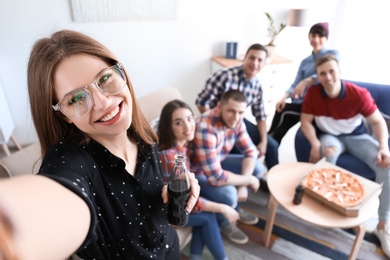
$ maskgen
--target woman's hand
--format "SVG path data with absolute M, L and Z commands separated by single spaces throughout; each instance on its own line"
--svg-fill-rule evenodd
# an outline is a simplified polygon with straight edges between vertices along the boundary
M 291 98 L 294 99 L 301 98 L 303 95 L 306 88 L 311 85 L 314 84 L 314 80 L 310 77 L 308 78 L 306 78 L 300 81 L 298 85 L 295 88 L 292 94 L 291 93 Z
M 284 99 L 282 99 L 276 103 L 276 111 L 280 113 L 281 112 L 282 112 L 284 108 L 286 103 L 286 99 L 282 98 Z
M 195 177 L 195 174 L 191 172 L 188 173 L 191 189 L 191 193 L 189 198 L 188 199 L 186 209 L 187 212 L 191 212 L 193 208 L 198 200 L 200 191 L 200 187 L 198 183 L 198 181 Z M 164 186 L 161 191 L 161 196 L 163 200 L 164 203 L 168 203 L 168 185 L 164 185 Z
M 237 221 L 239 218 L 239 213 L 233 208 L 232 207 L 225 204 L 221 204 L 221 214 L 230 222 L 228 223 L 233 223 Z
M 187 202 L 186 209 L 187 212 L 191 212 L 197 201 L 199 197 L 200 191 L 200 187 L 198 183 L 198 181 L 195 177 L 195 174 L 191 172 L 189 172 L 190 188 L 191 186 L 191 193 Z
M 186 209 L 187 212 L 191 212 L 197 201 L 199 197 L 200 189 L 200 185 L 199 187 L 198 181 L 195 177 L 194 173 L 190 172 L 189 173 L 189 179 L 190 183 L 191 193 L 187 202 Z M 162 193 L 161 195 L 164 203 L 167 203 L 168 201 L 167 185 L 164 185 L 162 189 Z
M 283 110 L 285 106 L 286 100 L 289 96 L 290 95 L 286 92 L 282 98 L 277 102 L 276 107 L 276 111 L 280 113 Z
M 161 195 L 164 203 L 168 203 L 168 194 L 167 189 L 168 191 L 168 185 L 164 185 L 162 189 L 162 193 Z

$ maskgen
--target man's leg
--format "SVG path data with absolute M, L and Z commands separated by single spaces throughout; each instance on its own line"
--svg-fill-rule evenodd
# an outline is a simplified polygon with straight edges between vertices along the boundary
M 220 203 L 226 204 L 236 209 L 238 200 L 237 193 L 237 188 L 231 185 L 221 186 L 213 186 L 209 183 L 204 175 L 197 175 L 198 182 L 201 188 L 200 195 L 206 199 Z M 231 224 L 229 222 L 222 214 L 216 213 L 218 224 L 222 233 L 233 242 L 240 244 L 244 244 L 248 242 L 248 237 L 237 227 L 235 223 Z
M 275 140 L 269 135 L 267 135 L 267 150 L 265 156 L 265 160 L 268 170 L 279 163 L 278 158 L 278 151 L 279 143 Z M 244 118 L 244 122 L 246 126 L 249 135 L 256 146 L 260 143 L 260 137 L 257 126 L 248 120 Z
M 278 157 L 278 153 L 279 143 L 269 135 L 267 135 L 267 150 L 265 156 L 265 162 L 267 166 L 268 170 L 279 163 Z
M 241 154 L 228 154 L 224 161 L 221 162 L 221 164 L 222 168 L 237 174 L 241 174 L 242 166 L 243 155 Z M 256 160 L 255 168 L 253 174 L 255 176 L 259 178 L 263 177 L 262 176 L 266 171 L 266 169 L 264 165 L 258 160 Z
M 345 139 L 344 143 L 346 144 L 348 152 L 350 153 L 364 162 L 372 169 L 373 169 L 376 175 L 376 182 L 382 184 L 382 191 L 379 197 L 380 203 L 378 211 L 379 221 L 378 225 L 375 231 L 375 233 L 380 241 L 382 249 L 387 256 L 390 257 L 390 231 L 389 227 L 390 213 L 390 169 L 386 168 L 385 169 L 380 167 L 376 164 L 376 157 L 379 149 L 379 145 L 378 141 L 371 136 L 367 134 L 363 135 L 343 137 Z
M 222 168 L 227 170 L 236 174 L 241 174 L 242 166 L 242 161 L 244 157 L 243 155 L 239 154 L 228 154 L 224 161 L 221 162 Z M 240 204 L 239 202 L 236 208 L 240 215 L 240 219 L 239 220 L 243 223 L 251 225 L 256 224 L 258 221 L 258 217 L 252 214 L 248 213 L 241 209 L 240 208 Z M 256 165 L 253 173 L 252 174 L 260 179 L 266 170 L 263 164 L 258 160 L 256 160 Z
M 235 187 L 231 185 L 221 186 L 214 186 L 209 183 L 205 175 L 196 175 L 199 185 L 201 189 L 200 196 L 212 201 L 225 204 L 230 206 L 236 209 L 238 199 L 237 195 L 237 191 Z M 225 227 L 229 224 L 228 221 L 222 214 L 218 213 L 217 216 L 218 223 L 220 227 Z
M 326 134 L 322 134 L 319 138 L 319 139 L 321 143 L 321 156 L 322 156 L 326 157 L 326 161 L 327 161 L 333 164 L 336 164 L 337 160 L 341 153 L 345 152 L 345 146 L 341 140 L 337 137 L 332 135 Z

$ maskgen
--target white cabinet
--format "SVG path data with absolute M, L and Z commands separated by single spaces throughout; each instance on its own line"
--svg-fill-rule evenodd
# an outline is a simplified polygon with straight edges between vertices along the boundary
M 262 83 L 263 89 L 263 95 L 264 101 L 265 111 L 267 115 L 267 127 L 270 127 L 275 110 L 275 106 L 277 102 L 281 99 L 285 92 L 290 86 L 294 79 L 296 71 L 292 61 L 280 56 L 276 55 L 262 70 L 259 74 L 258 77 Z M 211 65 L 211 74 L 222 68 L 242 65 L 243 62 L 240 60 L 231 59 L 227 59 L 223 57 L 213 57 Z M 255 123 L 255 120 L 251 113 L 249 106 L 245 114 L 245 117 Z

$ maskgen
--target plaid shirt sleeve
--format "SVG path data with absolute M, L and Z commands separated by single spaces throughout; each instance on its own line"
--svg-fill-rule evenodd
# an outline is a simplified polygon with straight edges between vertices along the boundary
M 195 205 L 192 210 L 191 213 L 195 213 L 202 212 L 204 208 L 206 203 L 207 203 L 207 200 L 205 198 L 201 197 L 199 197 L 196 204 Z
M 246 129 L 245 123 L 241 123 L 239 128 L 238 131 L 238 136 L 236 144 L 237 149 L 243 154 L 245 158 L 249 157 L 251 158 L 255 158 L 255 160 L 258 156 L 258 151 L 252 140 L 249 135 Z
M 159 157 L 163 171 L 163 175 L 166 176 L 170 176 L 170 173 L 173 168 L 174 164 L 174 159 L 176 152 L 176 150 L 174 149 L 169 149 L 165 150 L 159 151 Z
M 195 132 L 195 137 L 194 142 L 197 160 L 200 164 L 202 169 L 210 184 L 216 186 L 220 186 L 226 183 L 229 173 L 228 171 L 223 170 L 219 160 L 218 152 L 216 148 L 217 140 L 217 136 L 213 133 L 212 129 L 208 128 L 206 123 L 202 122 L 204 123 L 199 123 Z
M 254 101 L 252 105 L 252 113 L 256 119 L 258 121 L 262 121 L 266 120 L 266 115 L 264 107 L 263 92 L 262 87 L 260 81 L 258 81 L 255 89 L 257 89 L 257 90 L 254 95 Z
M 196 100 L 196 105 L 205 107 L 214 108 L 216 105 L 222 94 L 223 94 L 225 90 L 224 86 L 227 79 L 227 71 L 223 69 L 218 71 L 211 75 L 211 77 L 207 80 L 204 88 L 198 96 Z

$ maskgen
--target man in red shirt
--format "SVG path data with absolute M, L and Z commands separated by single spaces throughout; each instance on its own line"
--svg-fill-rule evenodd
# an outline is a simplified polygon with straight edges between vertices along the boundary
M 381 247 L 386 255 L 390 258 L 390 233 L 388 225 L 390 218 L 390 154 L 388 144 L 389 134 L 384 120 L 368 90 L 340 79 L 340 71 L 337 59 L 331 55 L 327 55 L 318 59 L 316 63 L 317 76 L 320 83 L 309 88 L 303 102 L 301 118 L 301 127 L 302 131 L 311 144 L 310 162 L 315 163 L 325 156 L 327 161 L 335 164 L 340 154 L 347 150 L 353 155 L 366 163 L 376 173 L 376 182 L 384 184 L 379 198 L 380 202 L 378 211 L 379 223 L 374 231 L 381 243 Z M 368 134 L 366 128 L 364 120 L 372 127 L 374 136 Z

